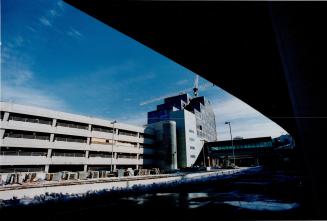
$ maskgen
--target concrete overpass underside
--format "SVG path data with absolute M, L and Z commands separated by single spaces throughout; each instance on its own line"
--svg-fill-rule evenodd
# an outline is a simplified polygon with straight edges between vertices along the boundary
M 152 2 L 139 2 L 133 1 L 123 4 L 116 1 L 88 0 L 84 1 L 74 0 L 65 0 L 66 2 L 145 45 L 207 79 L 250 105 L 274 121 L 286 130 L 295 138 L 297 153 L 299 157 L 299 167 L 303 173 L 307 196 L 311 203 L 314 217 L 322 218 L 325 206 L 322 202 L 327 195 L 326 188 L 321 184 L 325 173 L 321 168 L 324 155 L 324 135 L 327 130 L 327 117 L 325 83 L 323 73 L 326 73 L 326 41 L 327 37 L 324 29 L 327 19 L 327 5 L 324 1 L 319 3 L 249 2 Z

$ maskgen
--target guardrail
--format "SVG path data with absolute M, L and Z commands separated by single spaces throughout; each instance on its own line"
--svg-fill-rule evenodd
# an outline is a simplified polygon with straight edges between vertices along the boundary
M 49 121 L 37 119 L 32 119 L 26 118 L 16 117 L 12 116 L 14 117 L 10 117 L 9 120 L 18 121 L 24 122 L 35 123 L 50 125 L 52 125 L 52 120 Z
M 17 134 L 6 134 L 8 135 L 4 137 L 14 138 L 18 138 L 33 139 L 46 140 L 50 140 L 50 136 L 45 136 L 33 135 Z
M 32 152 L 16 151 L 2 151 L 1 153 L 0 151 L 0 155 L 3 156 L 47 156 L 47 153 L 45 152 Z
M 92 131 L 101 132 L 109 133 L 113 133 L 113 129 L 109 130 L 111 129 L 94 128 L 92 126 Z
M 79 139 L 70 138 L 66 138 L 56 137 L 55 140 L 56 141 L 72 142 L 83 143 L 87 143 L 87 140 Z
M 52 156 L 68 157 L 85 157 L 85 154 L 83 153 L 62 153 L 54 152 L 53 151 Z
M 89 154 L 89 158 L 96 157 L 107 158 L 111 158 L 112 155 L 110 154 L 111 155 L 107 154 Z
M 40 168 L 42 167 L 38 168 L 16 168 L 8 169 L 0 168 L 0 173 L 17 173 L 17 172 L 21 173 L 36 172 L 44 172 L 44 168 Z
M 72 128 L 79 129 L 88 130 L 88 126 L 79 125 L 73 124 L 64 123 L 60 122 L 57 122 L 57 126 Z
M 118 154 L 117 159 L 123 158 L 128 159 L 137 159 L 137 156 L 133 156 L 121 155 L 119 156 Z

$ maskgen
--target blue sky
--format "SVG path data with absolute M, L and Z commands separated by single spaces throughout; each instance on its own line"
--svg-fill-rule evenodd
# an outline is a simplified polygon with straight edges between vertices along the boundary
M 144 101 L 165 95 L 182 91 L 193 86 L 194 73 L 126 36 L 61 1 L 53 0 L 1 0 L 1 99 L 15 103 L 39 106 L 62 111 L 109 119 L 115 119 L 119 121 L 137 125 L 145 125 L 147 111 L 153 110 L 160 101 L 155 102 L 145 105 L 139 105 Z M 228 120 L 232 122 L 233 135 L 246 137 L 265 136 L 278 136 L 286 131 L 241 101 L 217 87 L 210 87 L 199 91 L 201 95 L 206 96 L 212 103 L 216 116 L 218 135 L 219 140 L 228 139 L 230 134 L 224 122 Z M 200 85 L 208 82 L 200 78 Z

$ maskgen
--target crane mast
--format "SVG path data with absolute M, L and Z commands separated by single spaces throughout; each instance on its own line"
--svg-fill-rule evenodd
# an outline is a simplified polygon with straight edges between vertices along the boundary
M 196 75 L 194 81 L 194 86 L 193 90 L 194 94 L 194 97 L 197 97 L 198 95 L 199 88 L 198 85 L 199 79 L 198 75 Z

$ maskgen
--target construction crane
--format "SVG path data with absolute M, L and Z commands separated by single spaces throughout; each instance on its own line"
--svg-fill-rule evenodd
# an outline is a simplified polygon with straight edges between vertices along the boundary
M 197 76 L 196 74 L 194 81 L 194 87 L 192 88 L 188 88 L 182 91 L 174 93 L 169 94 L 148 100 L 144 101 L 140 103 L 140 106 L 146 105 L 157 101 L 162 100 L 168 97 L 170 97 L 187 93 L 192 92 L 193 92 L 194 97 L 198 97 L 199 88 L 200 89 L 204 89 L 215 86 L 213 83 L 206 83 L 199 86 L 198 84 L 199 80 L 198 74 Z

